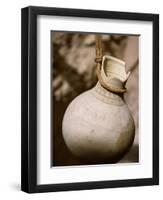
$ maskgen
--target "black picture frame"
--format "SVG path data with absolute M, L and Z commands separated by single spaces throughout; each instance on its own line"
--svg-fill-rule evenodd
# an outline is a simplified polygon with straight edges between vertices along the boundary
M 22 8 L 21 15 L 21 78 L 22 76 L 21 85 L 21 190 L 30 193 L 44 192 L 61 191 L 73 190 L 94 189 L 106 188 L 125 187 L 136 186 L 159 185 L 159 14 L 132 13 L 124 12 L 103 11 L 95 10 L 69 9 L 63 8 L 38 7 L 30 6 L 30 7 Z M 87 182 L 83 182 L 55 184 L 39 185 L 37 183 L 37 16 L 39 15 L 64 16 L 92 18 L 133 20 L 142 21 L 151 21 L 153 24 L 153 177 L 151 178 L 132 179 L 124 180 L 103 181 Z

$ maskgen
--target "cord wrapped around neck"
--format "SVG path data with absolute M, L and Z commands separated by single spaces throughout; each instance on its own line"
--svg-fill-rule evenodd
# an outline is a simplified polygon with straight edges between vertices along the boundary
M 97 64 L 96 68 L 96 72 L 99 82 L 103 88 L 104 87 L 107 91 L 108 90 L 115 93 L 124 93 L 126 92 L 126 88 L 121 89 L 123 88 L 114 87 L 105 83 L 102 78 L 101 75 L 102 57 L 103 59 L 102 43 L 102 39 L 100 34 L 96 34 L 95 36 L 96 44 L 96 56 L 95 61 Z

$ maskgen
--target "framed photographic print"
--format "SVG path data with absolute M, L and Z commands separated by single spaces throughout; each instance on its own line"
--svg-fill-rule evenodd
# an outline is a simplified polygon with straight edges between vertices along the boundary
M 133 13 L 92 10 L 88 10 L 42 7 L 35 7 L 31 6 L 22 9 L 22 64 L 22 108 L 21 143 L 22 147 L 21 166 L 22 190 L 29 193 L 59 191 L 121 187 L 155 185 L 159 185 L 159 16 L 155 14 Z

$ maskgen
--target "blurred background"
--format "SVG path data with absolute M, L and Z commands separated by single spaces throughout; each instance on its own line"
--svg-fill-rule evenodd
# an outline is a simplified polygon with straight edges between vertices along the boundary
M 51 32 L 52 51 L 52 68 L 53 76 L 52 80 L 53 98 L 53 104 L 52 106 L 53 110 L 52 133 L 52 166 L 79 165 L 84 164 L 74 156 L 71 153 L 65 145 L 62 135 L 62 121 L 66 108 L 73 99 L 81 93 L 93 87 L 97 81 L 95 70 L 96 70 L 95 57 L 95 34 L 68 32 Z M 138 101 L 139 97 L 139 71 L 138 66 L 139 60 L 139 36 L 118 35 L 102 34 L 102 42 L 103 54 L 113 56 L 123 60 L 126 62 L 126 71 L 132 71 L 126 85 L 127 91 L 124 96 L 125 100 L 129 107 L 134 119 L 136 127 L 136 133 L 134 143 L 130 151 L 120 162 L 122 163 L 139 162 L 139 127 L 138 123 L 139 107 Z

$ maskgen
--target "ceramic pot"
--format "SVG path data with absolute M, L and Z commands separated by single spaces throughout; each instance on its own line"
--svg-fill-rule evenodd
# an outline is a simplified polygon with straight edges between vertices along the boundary
M 125 102 L 122 93 L 114 93 L 111 91 L 107 90 L 98 82 L 95 87 L 83 93 L 77 97 L 71 102 L 66 111 L 63 120 L 62 127 L 63 137 L 66 144 L 70 151 L 85 163 L 89 164 L 106 163 L 114 163 L 119 161 L 129 150 L 133 143 L 134 138 L 135 134 L 135 128 L 134 121 L 126 103 Z M 118 59 L 114 58 L 110 56 L 104 56 L 103 59 L 101 71 L 101 76 L 106 85 L 113 87 L 123 89 L 129 75 L 125 71 L 125 63 Z

